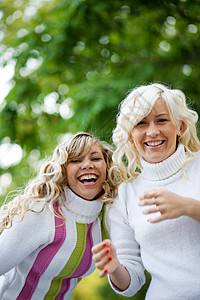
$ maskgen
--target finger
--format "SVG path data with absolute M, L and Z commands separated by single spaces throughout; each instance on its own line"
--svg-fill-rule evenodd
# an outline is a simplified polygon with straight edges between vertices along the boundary
M 159 190 L 154 190 L 146 192 L 145 192 L 138 198 L 141 200 L 153 198 L 155 197 L 156 198 L 159 196 L 160 192 Z
M 103 249 L 97 253 L 95 254 L 93 254 L 93 259 L 95 262 L 96 263 L 101 262 L 106 257 L 110 256 L 110 248 L 107 248 Z
M 102 270 L 99 272 L 99 277 L 101 278 L 105 277 L 108 273 L 108 270 L 106 269 Z
M 112 261 L 112 256 L 110 255 L 106 255 L 108 256 L 104 256 L 102 259 L 95 263 L 96 268 L 101 269 L 99 270 L 103 270 L 106 266 L 107 267 L 110 262 Z
M 151 192 L 146 192 L 139 196 L 139 198 L 140 200 L 151 199 L 156 196 L 154 194 L 151 190 Z
M 158 212 L 158 210 L 157 206 L 155 206 L 150 208 L 149 208 L 142 211 L 142 213 L 146 215 L 146 214 L 150 214 L 153 213 Z
M 109 247 L 111 244 L 110 240 L 106 239 L 107 240 L 104 240 L 100 243 L 93 246 L 92 248 L 92 252 L 93 254 L 97 253 L 106 247 Z
M 147 198 L 152 198 L 148 196 L 149 194 L 149 192 L 144 192 L 143 194 L 139 196 L 139 200 L 143 200 Z
M 151 199 L 140 200 L 138 203 L 139 206 L 154 205 L 157 203 L 155 198 L 151 198 Z
M 151 223 L 157 223 L 163 221 L 167 219 L 164 215 L 161 215 L 155 218 L 150 218 L 147 220 Z

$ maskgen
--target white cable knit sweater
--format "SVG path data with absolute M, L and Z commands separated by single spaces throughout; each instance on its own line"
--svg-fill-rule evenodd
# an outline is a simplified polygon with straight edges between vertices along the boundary
M 143 207 L 138 206 L 139 196 L 145 191 L 150 191 L 153 189 L 165 189 L 180 195 L 190 197 L 200 201 L 200 152 L 196 153 L 193 161 L 186 166 L 186 173 L 188 180 L 185 179 L 181 168 L 186 156 L 183 145 L 179 145 L 177 151 L 170 157 L 161 163 L 151 164 L 143 160 L 142 161 L 143 170 L 140 176 L 131 183 L 122 183 L 119 188 L 117 197 L 112 205 L 109 215 L 111 219 L 111 238 L 117 249 L 118 257 L 120 261 L 128 270 L 131 276 L 131 283 L 128 289 L 122 293 L 118 291 L 111 285 L 116 292 L 129 297 L 135 294 L 141 287 L 145 281 L 144 268 L 151 274 L 152 279 L 145 300 L 200 300 L 200 224 L 196 221 L 186 216 L 153 224 L 147 222 L 149 215 L 142 214 Z

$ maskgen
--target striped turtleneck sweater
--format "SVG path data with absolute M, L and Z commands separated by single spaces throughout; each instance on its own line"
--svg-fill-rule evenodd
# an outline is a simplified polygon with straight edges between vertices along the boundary
M 91 251 L 92 246 L 100 242 L 108 236 L 106 216 L 106 207 L 99 200 L 87 201 L 77 196 L 70 190 L 65 188 L 66 200 L 61 209 L 67 221 L 57 217 L 46 207 L 44 211 L 39 213 L 28 212 L 22 222 L 13 222 L 13 226 L 10 229 L 4 230 L 0 237 L 0 300 L 17 300 L 60 299 L 69 300 L 80 279 L 92 273 L 95 269 Z M 53 207 L 57 212 L 57 205 Z

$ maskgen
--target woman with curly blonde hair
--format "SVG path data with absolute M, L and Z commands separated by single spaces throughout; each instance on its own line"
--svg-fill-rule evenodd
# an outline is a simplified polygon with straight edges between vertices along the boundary
M 112 149 L 105 143 L 87 133 L 81 132 L 72 136 L 65 142 L 61 144 L 55 149 L 52 159 L 45 163 L 41 169 L 39 175 L 28 184 L 23 193 L 1 207 L 0 212 L 0 299 L 38 299 L 70 299 L 79 279 L 92 273 L 95 269 L 91 252 L 92 246 L 108 236 L 108 223 L 106 209 L 106 205 L 112 202 L 116 194 L 117 182 L 111 173 L 112 159 Z
M 199 299 L 200 293 L 200 262 L 199 258 L 200 250 L 200 187 L 199 183 L 200 171 L 200 144 L 196 130 L 196 125 L 198 118 L 197 113 L 186 105 L 186 97 L 182 91 L 168 88 L 167 86 L 156 83 L 135 88 L 121 104 L 116 127 L 113 133 L 113 140 L 116 146 L 113 158 L 113 162 L 121 172 L 124 182 L 118 187 L 118 194 L 111 206 L 109 217 L 111 221 L 111 240 L 107 240 L 93 247 L 94 259 L 96 263 L 96 267 L 100 269 L 100 278 L 109 273 L 109 280 L 112 287 L 117 293 L 130 297 L 137 293 L 145 281 L 144 270 L 146 269 L 151 276 L 151 281 L 145 299 L 156 300 Z

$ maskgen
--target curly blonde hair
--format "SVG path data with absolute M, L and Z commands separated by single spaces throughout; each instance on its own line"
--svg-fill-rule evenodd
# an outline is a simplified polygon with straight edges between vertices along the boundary
M 42 203 L 42 209 L 38 212 L 42 212 L 47 204 L 52 212 L 59 217 L 65 219 L 65 218 L 60 208 L 66 199 L 63 189 L 68 183 L 67 182 L 66 165 L 69 160 L 74 157 L 86 155 L 93 144 L 96 143 L 100 146 L 107 166 L 107 176 L 106 180 L 103 184 L 104 193 L 101 197 L 101 201 L 107 203 L 111 203 L 116 195 L 117 191 L 117 180 L 112 169 L 112 156 L 113 152 L 109 145 L 92 136 L 90 133 L 80 132 L 74 135 L 73 135 L 67 140 L 56 147 L 51 160 L 47 161 L 41 168 L 39 174 L 28 184 L 23 193 L 17 196 L 11 201 L 3 205 L 0 209 L 0 235 L 5 228 L 10 228 L 12 225 L 14 216 L 20 216 L 22 220 L 27 212 L 30 211 L 37 212 L 31 208 L 33 203 Z M 62 194 L 61 201 L 59 201 L 58 214 L 54 209 L 53 205 Z
M 198 114 L 193 110 L 187 107 L 185 94 L 181 91 L 176 89 L 171 89 L 162 84 L 154 83 L 145 86 L 145 85 L 133 89 L 123 101 L 120 105 L 120 110 L 117 119 L 117 125 L 113 132 L 113 141 L 116 147 L 113 156 L 113 162 L 120 172 L 123 180 L 127 181 L 131 181 L 139 175 L 142 168 L 140 161 L 139 154 L 134 143 L 130 139 L 131 130 L 144 118 L 150 113 L 157 99 L 161 98 L 165 101 L 170 113 L 178 128 L 181 121 L 183 122 L 183 132 L 182 136 L 178 137 L 178 142 L 183 144 L 188 155 L 188 158 L 183 167 L 183 173 L 184 171 L 184 167 L 194 156 L 194 152 L 200 151 L 200 144 L 196 130 L 196 125 L 198 118 Z

